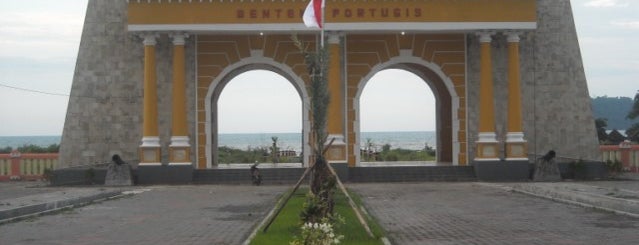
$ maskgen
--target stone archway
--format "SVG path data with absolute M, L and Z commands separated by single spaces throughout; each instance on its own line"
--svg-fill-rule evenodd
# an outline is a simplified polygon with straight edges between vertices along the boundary
M 310 99 L 305 88 L 304 81 L 298 76 L 288 67 L 282 64 L 276 62 L 269 58 L 259 57 L 252 56 L 244 59 L 237 63 L 229 66 L 224 69 L 217 78 L 213 80 L 208 89 L 205 101 L 206 119 L 205 131 L 206 133 L 206 164 L 207 168 L 211 168 L 218 163 L 218 141 L 217 137 L 218 133 L 218 115 L 217 104 L 220 96 L 226 85 L 235 77 L 245 72 L 253 70 L 267 70 L 279 74 L 292 84 L 298 93 L 302 102 L 302 141 L 302 153 L 303 157 L 302 162 L 306 167 L 308 163 L 310 155 L 310 146 L 309 142 L 310 130 L 309 112 L 306 109 L 310 103 Z
M 359 100 L 366 85 L 372 76 L 383 70 L 390 69 L 401 69 L 413 73 L 425 81 L 431 89 L 436 100 L 437 162 L 459 164 L 457 157 L 460 151 L 459 142 L 455 140 L 459 130 L 459 120 L 454 112 L 459 108 L 459 97 L 450 78 L 446 76 L 439 66 L 416 57 L 406 55 L 402 55 L 391 59 L 387 62 L 379 64 L 371 69 L 371 71 L 359 82 L 357 93 L 354 100 L 356 132 L 356 154 L 358 165 L 361 145 L 360 139 L 361 131 L 359 126 L 361 121 Z

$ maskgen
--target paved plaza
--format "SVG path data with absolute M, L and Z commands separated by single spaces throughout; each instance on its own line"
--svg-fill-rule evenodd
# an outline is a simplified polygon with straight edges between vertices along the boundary
M 571 205 L 522 194 L 480 183 L 427 182 L 423 183 L 399 183 L 347 184 L 351 189 L 360 194 L 370 214 L 377 218 L 393 244 L 632 244 L 636 244 L 639 239 L 639 219 Z M 138 193 L 48 215 L 0 224 L 0 244 L 147 244 L 151 245 L 174 244 L 241 244 L 271 209 L 279 196 L 287 190 L 290 186 L 251 186 L 192 185 L 188 186 L 167 186 L 133 187 Z M 26 188 L 29 194 L 65 190 L 72 191 L 76 188 Z M 13 194 L 22 196 L 19 190 L 26 186 L 17 186 L 11 190 Z M 597 182 L 596 184 L 613 186 L 615 182 Z M 625 182 L 624 186 L 635 187 L 637 182 Z M 4 184 L 3 188 L 12 189 Z
M 68 244 L 81 245 L 112 244 L 116 245 L 129 244 L 149 245 L 174 244 L 211 244 L 230 245 L 241 244 L 254 228 L 273 207 L 279 195 L 286 190 L 289 186 L 194 186 L 156 186 L 139 190 L 144 192 L 135 195 L 102 202 L 58 213 L 0 225 L 0 244 Z
M 393 244 L 411 245 L 424 244 L 591 244 L 636 244 L 639 240 L 639 219 L 565 204 L 490 187 L 476 183 L 418 183 L 414 184 L 366 184 L 350 185 L 350 187 L 361 195 L 370 213 L 377 218 L 386 231 Z

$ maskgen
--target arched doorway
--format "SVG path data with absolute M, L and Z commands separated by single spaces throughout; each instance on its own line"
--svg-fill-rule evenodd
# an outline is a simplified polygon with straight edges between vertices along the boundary
M 301 99 L 298 92 L 290 82 L 280 75 L 274 72 L 266 70 L 251 70 L 238 75 L 229 82 L 224 88 L 217 103 L 218 119 L 218 164 L 245 163 L 290 163 L 294 166 L 298 166 L 301 161 L 298 156 L 302 153 L 302 122 Z M 274 139 L 276 144 L 276 150 L 272 149 Z
M 388 62 L 375 66 L 367 76 L 359 83 L 358 90 L 355 98 L 356 120 L 357 128 L 361 129 L 360 100 L 363 91 L 371 77 L 381 71 L 388 69 L 401 69 L 413 73 L 427 83 L 433 93 L 436 101 L 435 105 L 436 129 L 436 154 L 438 163 L 457 164 L 458 162 L 457 156 L 459 152 L 459 142 L 456 141 L 459 124 L 457 117 L 453 111 L 457 111 L 459 107 L 458 97 L 454 89 L 453 84 L 449 78 L 444 75 L 440 68 L 436 65 L 415 57 L 406 56 L 393 58 Z M 358 143 L 356 151 L 359 158 L 361 147 L 364 143 L 358 140 L 361 138 L 361 130 L 356 130 Z M 361 162 L 360 158 L 357 163 Z
M 303 80 L 292 72 L 289 68 L 271 60 L 266 58 L 247 58 L 242 62 L 227 67 L 210 85 L 206 99 L 206 123 L 205 127 L 206 137 L 206 160 L 208 169 L 214 167 L 219 163 L 218 155 L 219 139 L 219 119 L 218 102 L 225 86 L 235 78 L 247 72 L 258 70 L 271 73 L 275 73 L 291 83 L 300 97 L 301 103 L 300 109 L 302 114 L 301 131 L 301 162 L 306 166 L 309 157 L 310 148 L 308 140 L 310 131 L 309 113 L 307 109 L 309 103 L 309 97 L 305 89 Z M 261 123 L 259 120 L 254 123 Z
M 361 158 L 362 162 L 393 162 L 387 164 L 411 164 L 431 162 L 435 160 L 435 149 L 437 144 L 436 131 L 436 122 L 435 99 L 431 89 L 425 81 L 416 75 L 408 71 L 399 69 L 386 69 L 375 74 L 367 83 L 360 98 L 360 121 L 361 141 L 363 145 Z

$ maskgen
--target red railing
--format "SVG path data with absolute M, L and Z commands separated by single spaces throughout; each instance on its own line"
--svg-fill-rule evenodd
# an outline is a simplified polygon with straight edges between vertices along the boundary
M 614 162 L 616 161 L 621 162 L 623 167 L 625 171 L 639 172 L 639 145 L 628 142 L 623 142 L 618 145 L 601 145 L 600 149 L 602 153 L 602 160 L 605 162 L 609 161 Z
M 0 181 L 15 180 L 35 180 L 42 179 L 45 169 L 49 169 L 53 170 L 56 166 L 58 161 L 58 153 L 21 153 L 15 150 L 8 154 L 0 154 Z

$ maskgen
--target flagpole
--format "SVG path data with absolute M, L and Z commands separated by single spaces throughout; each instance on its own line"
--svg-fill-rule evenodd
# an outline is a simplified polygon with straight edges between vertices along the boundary
M 325 0 L 320 0 L 322 1 L 321 6 L 321 29 L 320 27 L 321 35 L 321 47 L 323 50 L 324 46 L 324 31 L 325 25 L 324 27 L 325 22 L 324 18 Z

